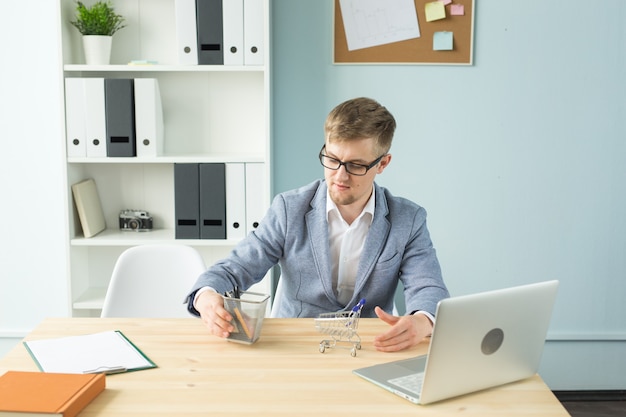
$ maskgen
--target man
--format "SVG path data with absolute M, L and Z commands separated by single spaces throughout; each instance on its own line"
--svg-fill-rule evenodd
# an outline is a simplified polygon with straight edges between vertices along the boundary
M 415 346 L 431 334 L 437 302 L 449 296 L 427 228 L 425 210 L 411 201 L 391 195 L 388 190 L 375 184 L 375 177 L 384 171 L 391 161 L 389 151 L 396 125 L 395 120 L 385 107 L 368 98 L 356 98 L 340 104 L 328 115 L 325 125 L 325 143 L 319 154 L 325 177 L 301 188 L 277 195 L 259 227 L 238 244 L 229 257 L 215 264 L 199 277 L 188 298 L 189 312 L 200 316 L 212 334 L 226 338 L 232 330 L 231 316 L 224 308 L 221 294 L 236 287 L 245 289 L 262 279 L 271 266 L 280 264 L 283 297 L 279 302 L 277 315 L 281 317 L 315 317 L 321 313 L 348 310 L 362 298 L 367 299 L 361 317 L 378 317 L 392 326 L 374 339 L 374 347 L 381 351 L 397 351 Z M 394 294 L 399 280 L 403 282 L 408 315 L 402 317 L 392 316 Z

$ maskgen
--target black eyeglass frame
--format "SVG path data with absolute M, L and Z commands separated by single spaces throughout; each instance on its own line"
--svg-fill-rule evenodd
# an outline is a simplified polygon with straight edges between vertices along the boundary
M 378 164 L 387 153 L 380 156 L 378 158 L 368 165 L 360 164 L 352 162 L 344 162 L 342 161 L 324 154 L 322 153 L 325 149 L 325 145 L 323 145 L 319 153 L 318 157 L 320 161 L 321 165 L 328 169 L 335 170 L 339 170 L 342 165 L 343 165 L 347 173 L 357 176 L 362 176 L 366 175 L 369 170 Z M 323 158 L 327 158 L 340 164 L 335 168 L 329 167 L 324 165 Z M 366 170 L 362 174 L 351 172 L 347 165 L 363 168 Z

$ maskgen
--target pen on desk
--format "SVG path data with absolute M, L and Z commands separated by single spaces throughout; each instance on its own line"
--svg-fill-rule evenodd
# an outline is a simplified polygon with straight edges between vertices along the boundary
M 83 371 L 83 374 L 92 374 L 103 373 L 108 375 L 111 374 L 122 373 L 127 371 L 127 368 L 126 368 L 122 366 L 102 366 L 89 370 L 87 370 Z

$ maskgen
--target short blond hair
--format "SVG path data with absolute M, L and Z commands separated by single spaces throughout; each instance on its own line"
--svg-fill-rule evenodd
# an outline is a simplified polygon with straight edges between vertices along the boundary
M 336 106 L 328 115 L 324 126 L 326 143 L 339 142 L 370 138 L 374 139 L 377 147 L 380 154 L 386 154 L 390 149 L 396 126 L 395 120 L 392 114 L 383 106 L 376 101 L 369 98 L 361 97 L 348 100 Z

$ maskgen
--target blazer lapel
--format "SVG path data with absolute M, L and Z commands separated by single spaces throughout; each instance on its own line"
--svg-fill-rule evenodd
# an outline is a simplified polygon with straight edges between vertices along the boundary
M 377 185 L 375 185 L 376 199 L 376 204 L 373 221 L 370 227 L 359 263 L 355 286 L 354 295 L 359 294 L 363 288 L 373 269 L 383 249 L 390 230 L 390 224 L 387 219 L 388 211 L 387 201 Z M 358 297 L 354 296 L 349 305 L 355 304 L 358 300 Z
M 327 190 L 325 182 L 321 182 L 319 187 L 314 197 L 311 202 L 311 210 L 305 214 L 305 220 L 315 263 L 320 281 L 328 298 L 336 303 L 338 303 L 332 287 L 331 263 L 330 259 L 328 235 L 328 228 L 326 216 L 326 202 Z

